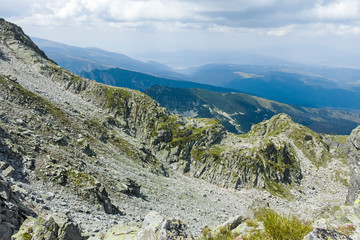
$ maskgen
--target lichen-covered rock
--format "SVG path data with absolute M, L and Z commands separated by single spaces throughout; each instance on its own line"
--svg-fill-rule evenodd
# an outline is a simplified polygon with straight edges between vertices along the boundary
M 316 228 L 307 235 L 305 236 L 303 240 L 330 240 L 328 239 L 335 240 L 352 240 L 351 238 L 339 232 L 334 230 L 330 230 L 326 229 Z
M 30 217 L 25 220 L 20 229 L 16 234 L 11 237 L 11 240 L 82 240 L 83 238 L 80 230 L 78 226 L 71 222 L 60 223 L 60 224 L 56 222 L 52 216 L 50 216 L 45 219 L 41 217 L 36 218 Z
M 138 224 L 134 223 L 123 223 L 125 224 L 120 224 L 114 227 L 114 228 L 107 232 L 105 236 L 104 235 L 104 240 L 135 240 L 137 235 L 141 228 L 142 227 Z

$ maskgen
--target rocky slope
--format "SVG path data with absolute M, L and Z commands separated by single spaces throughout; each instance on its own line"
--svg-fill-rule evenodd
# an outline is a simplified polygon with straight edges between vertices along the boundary
M 123 230 L 128 233 L 132 231 L 141 236 L 138 225 L 149 211 L 157 211 L 166 218 L 158 221 L 165 227 L 157 233 L 166 237 L 175 229 L 184 229 L 179 236 L 191 236 L 180 222 L 173 225 L 165 219 L 176 217 L 184 220 L 195 236 L 205 225 L 215 226 L 236 215 L 251 216 L 253 210 L 267 206 L 279 212 L 296 214 L 305 219 L 327 218 L 345 201 L 349 175 L 342 137 L 321 136 L 307 128 L 293 122 L 289 116 L 281 114 L 252 127 L 251 131 L 245 135 L 230 134 L 217 120 L 185 118 L 170 113 L 151 98 L 135 90 L 107 86 L 80 77 L 59 67 L 44 55 L 18 27 L 0 19 L 0 156 L 2 176 L 0 197 L 4 210 L 1 217 L 0 228 L 1 236 L 9 236 L 17 232 L 21 223 L 30 215 L 13 239 L 61 239 L 67 239 L 71 232 L 80 238 L 87 236 L 96 239 L 103 238 L 110 239 Z M 145 220 L 142 231 L 147 229 Z

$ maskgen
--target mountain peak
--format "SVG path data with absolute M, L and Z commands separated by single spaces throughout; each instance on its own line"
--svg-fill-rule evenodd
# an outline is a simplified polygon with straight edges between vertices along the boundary
M 23 46 L 23 47 L 27 47 L 33 50 L 42 57 L 48 60 L 49 60 L 45 53 L 41 50 L 38 47 L 23 31 L 22 28 L 10 22 L 9 22 L 2 18 L 0 18 L 0 39 L 4 41 L 9 45 L 14 45 L 12 44 L 17 43 Z

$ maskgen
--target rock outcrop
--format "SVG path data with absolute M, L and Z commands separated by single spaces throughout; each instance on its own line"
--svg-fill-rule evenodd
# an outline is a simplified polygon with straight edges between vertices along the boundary
M 40 217 L 34 218 L 29 217 L 23 224 L 20 229 L 16 234 L 12 236 L 11 240 L 26 240 L 30 239 L 47 240 L 82 240 L 83 238 L 81 234 L 81 231 L 77 225 L 71 222 L 64 222 L 59 224 L 55 221 L 53 217 L 50 216 L 45 219 Z
M 181 220 L 175 219 L 165 219 L 156 212 L 151 212 L 145 217 L 142 228 L 137 235 L 136 240 L 182 240 L 193 239 L 192 235 L 189 231 L 186 225 Z
M 360 173 L 359 175 L 360 169 L 360 126 L 355 129 L 352 132 L 348 140 L 348 154 L 349 163 L 348 161 L 349 166 L 350 174 L 349 172 L 350 178 L 347 199 L 347 203 L 352 204 L 359 197 L 360 193 Z
M 8 182 L 7 182 L 0 177 L 0 238 L 6 240 L 10 239 L 10 238 L 19 228 L 28 215 L 32 215 L 36 215 L 22 203 L 20 199 L 20 192 L 14 192 Z

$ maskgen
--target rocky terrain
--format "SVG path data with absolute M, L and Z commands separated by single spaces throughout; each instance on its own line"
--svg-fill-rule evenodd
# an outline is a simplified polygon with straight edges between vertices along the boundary
M 1 208 L 0 217 L 0 235 L 2 239 L 187 239 L 198 236 L 204 226 L 215 227 L 234 217 L 231 223 L 236 226 L 253 217 L 256 210 L 269 207 L 279 213 L 296 215 L 302 219 L 315 222 L 312 226 L 333 229 L 344 224 L 359 226 L 359 212 L 357 196 L 359 185 L 356 169 L 351 170 L 358 161 L 358 131 L 354 130 L 350 137 L 342 136 L 320 135 L 301 125 L 294 123 L 288 115 L 280 114 L 253 126 L 249 133 L 241 135 L 230 133 L 216 120 L 185 118 L 171 113 L 145 94 L 130 89 L 107 86 L 78 76 L 59 67 L 51 60 L 15 25 L 0 18 L 0 166 L 1 170 L 0 193 Z M 355 228 L 350 237 L 359 239 L 360 228 Z

